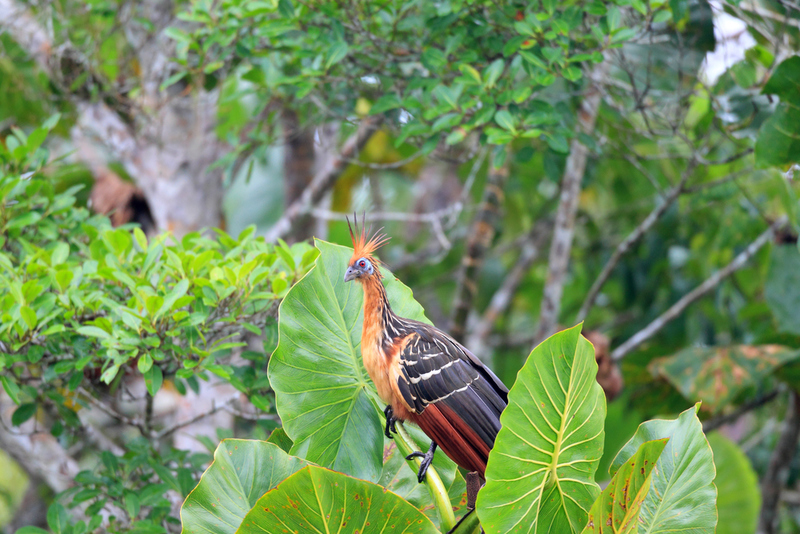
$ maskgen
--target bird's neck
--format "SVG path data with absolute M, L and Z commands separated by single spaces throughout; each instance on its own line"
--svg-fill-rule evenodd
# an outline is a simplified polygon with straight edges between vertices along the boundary
M 394 316 L 388 300 L 385 288 L 380 279 L 373 277 L 363 282 L 364 296 L 364 318 L 362 336 L 362 346 L 381 346 L 385 343 L 390 343 L 391 339 L 385 339 L 388 325 L 392 323 Z

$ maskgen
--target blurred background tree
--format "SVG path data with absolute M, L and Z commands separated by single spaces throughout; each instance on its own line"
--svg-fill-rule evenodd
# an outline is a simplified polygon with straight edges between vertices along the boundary
M 149 237 L 167 230 L 178 238 L 212 227 L 237 235 L 253 224 L 269 245 L 317 237 L 348 243 L 344 214 L 360 211 L 394 238 L 381 256 L 424 305 L 427 315 L 485 359 L 509 385 L 533 346 L 555 331 L 580 322 L 599 353 L 599 379 L 610 400 L 606 448 L 612 455 L 645 418 L 678 412 L 700 399 L 718 466 L 720 533 L 800 531 L 797 447 L 800 328 L 800 255 L 797 244 L 800 147 L 800 8 L 793 0 L 718 1 L 432 2 L 391 1 L 336 4 L 280 0 L 31 2 L 0 0 L 0 135 L 8 152 L 32 144 L 28 137 L 55 112 L 62 116 L 46 144 L 49 160 L 34 169 L 60 192 L 82 183 L 76 201 L 108 216 L 113 225 L 138 224 Z M 43 395 L 27 405 L 59 404 L 83 416 L 66 432 L 50 432 L 58 417 L 38 414 L 35 428 L 12 426 L 16 392 L 9 384 L 34 372 L 16 361 L 4 367 L 0 444 L 30 478 L 25 495 L 17 473 L 0 480 L 0 519 L 10 533 L 23 524 L 47 525 L 43 513 L 56 492 L 92 488 L 128 513 L 117 530 L 175 531 L 179 496 L 191 487 L 220 436 L 266 437 L 277 424 L 263 370 L 275 343 L 273 321 L 234 328 L 235 340 L 248 343 L 212 354 L 220 366 L 198 369 L 194 394 L 174 368 L 156 361 L 166 385 L 151 392 L 141 366 L 121 362 L 126 387 L 107 391 L 101 382 L 85 383 L 79 404 Z M 167 497 L 165 505 L 128 496 L 155 487 Z M 301 275 L 303 249 L 284 269 Z M 51 507 L 50 529 L 58 532 L 61 509 Z M 143 429 L 136 425 L 149 409 L 158 416 Z M 47 446 L 33 448 L 18 441 L 39 436 Z M 170 465 L 173 471 L 141 470 L 144 463 Z M 82 467 L 107 481 L 74 476 Z M 126 491 L 109 489 L 124 472 Z M 66 463 L 71 467 L 54 477 L 45 472 Z M 8 157 L 3 173 L 20 172 Z M 5 226 L 5 248 L 17 236 Z

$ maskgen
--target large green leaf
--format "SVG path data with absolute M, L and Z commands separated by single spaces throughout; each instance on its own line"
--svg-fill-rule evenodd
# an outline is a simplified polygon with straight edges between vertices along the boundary
M 751 534 L 756 531 L 761 502 L 761 496 L 758 478 L 747 457 L 736 444 L 718 432 L 714 432 L 707 436 L 713 452 L 717 473 L 714 483 L 718 489 L 717 506 L 719 513 L 719 522 L 716 530 L 716 534 Z
M 765 297 L 771 311 L 777 321 L 780 330 L 790 333 L 800 335 L 800 316 L 797 312 L 800 307 L 800 253 L 796 245 L 786 245 L 782 246 L 774 246 L 771 252 L 770 264 L 765 285 Z
M 386 440 L 384 448 L 384 463 L 379 485 L 394 492 L 426 514 L 436 526 L 440 526 L 440 519 L 427 485 L 418 483 L 416 470 L 410 468 L 402 453 L 398 450 L 393 441 Z M 448 490 L 448 494 L 457 518 L 466 511 L 466 485 L 464 479 L 457 470 L 456 465 L 437 448 L 434 459 L 436 470 Z M 410 425 L 405 425 L 406 431 L 415 439 L 417 450 L 426 450 L 429 445 L 430 441 L 419 429 Z
M 668 440 L 649 441 L 641 444 L 636 454 L 619 469 L 590 509 L 588 523 L 583 533 L 622 534 L 636 534 L 638 531 L 641 506 L 651 486 L 651 474 Z
M 792 349 L 778 345 L 767 345 L 755 346 L 740 345 L 728 347 L 696 348 L 687 348 L 673 355 L 655 360 L 649 365 L 651 371 L 666 378 L 684 397 L 691 401 L 703 401 L 703 407 L 716 412 L 727 405 L 745 388 L 759 381 L 777 368 L 788 362 L 800 358 L 800 350 Z
M 713 483 L 716 471 L 711 448 L 702 431 L 702 426 L 696 415 L 698 406 L 685 411 L 675 420 L 653 420 L 642 423 L 634 436 L 621 450 L 613 461 L 610 469 L 612 476 L 634 455 L 643 442 L 670 438 L 656 466 L 656 473 L 652 476 L 651 489 L 644 501 L 640 515 L 639 534 L 686 532 L 697 534 L 713 534 L 717 523 L 716 488 Z
M 322 533 L 335 532 L 339 534 L 380 532 L 405 533 L 440 534 L 433 523 L 421 512 L 400 497 L 378 485 L 319 467 L 309 465 L 288 478 L 276 488 L 266 493 L 256 504 L 244 520 L 236 534 L 282 534 L 288 532 L 310 533 L 315 532 Z
M 270 382 L 276 393 L 276 404 L 286 432 L 293 442 L 291 453 L 323 466 L 367 480 L 378 481 L 382 470 L 383 425 L 377 393 L 364 368 L 360 353 L 363 290 L 357 282 L 344 283 L 343 277 L 352 253 L 352 249 L 317 240 L 316 245 L 320 252 L 313 269 L 289 291 L 279 308 L 279 344 L 270 361 L 269 368 Z M 402 316 L 426 321 L 422 308 L 413 298 L 411 291 L 394 278 L 388 271 L 382 270 L 388 297 L 394 310 Z
M 793 56 L 783 61 L 777 68 L 764 88 L 763 93 L 778 95 L 781 101 L 773 114 L 761 127 L 758 134 L 755 150 L 755 156 L 757 164 L 762 167 L 784 165 L 800 161 L 800 56 Z
M 581 324 L 551 336 L 532 351 L 509 393 L 509 404 L 501 417 L 502 426 L 488 461 L 485 487 L 478 495 L 477 510 L 486 533 L 529 532 L 543 534 L 581 532 L 586 524 L 588 511 L 601 491 L 593 479 L 602 452 L 604 436 L 603 425 L 606 409 L 604 393 L 595 379 L 597 368 L 592 345 L 580 335 Z
M 290 475 L 306 465 L 305 461 L 288 455 L 276 445 L 261 441 L 228 439 L 222 441 L 215 452 L 213 461 L 195 488 L 187 497 L 181 508 L 182 534 L 202 533 L 231 534 L 235 532 L 250 509 L 264 493 L 275 487 Z

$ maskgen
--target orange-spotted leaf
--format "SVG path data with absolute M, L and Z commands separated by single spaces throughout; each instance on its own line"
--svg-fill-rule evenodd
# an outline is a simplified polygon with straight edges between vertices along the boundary
M 745 388 L 757 382 L 784 364 L 800 357 L 800 350 L 792 349 L 778 345 L 762 345 L 758 346 L 738 345 L 727 347 L 697 348 L 687 348 L 673 355 L 655 360 L 650 365 L 650 371 L 663 377 L 673 385 L 684 397 L 693 402 L 702 401 L 702 407 L 715 413 L 728 404 Z
M 639 517 L 642 504 L 650 489 L 652 472 L 668 440 L 666 438 L 642 443 L 636 454 L 622 465 L 590 509 L 588 523 L 582 534 L 637 534 L 639 526 Z
M 375 484 L 320 467 L 308 465 L 285 480 L 277 487 L 263 495 L 242 522 L 236 534 L 283 534 L 287 532 L 312 533 L 364 534 L 373 533 L 440 534 L 434 525 L 424 514 L 399 496 Z

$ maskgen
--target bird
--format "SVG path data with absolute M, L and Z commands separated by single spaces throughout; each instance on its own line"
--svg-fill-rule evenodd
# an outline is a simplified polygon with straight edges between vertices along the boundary
M 372 254 L 390 239 L 379 229 L 368 240 L 365 220 L 359 232 L 357 219 L 352 223 L 347 219 L 354 251 L 345 270 L 344 282 L 356 281 L 363 287 L 363 319 L 361 350 L 364 365 L 386 407 L 385 435 L 391 439 L 398 421 L 409 421 L 419 427 L 432 441 L 427 453 L 416 451 L 405 459 L 422 458 L 417 476 L 419 483 L 423 481 L 438 447 L 459 466 L 484 478 L 488 457 L 501 426 L 500 417 L 508 402 L 508 389 L 499 378 L 470 351 L 446 333 L 426 323 L 398 316 L 393 311 L 383 284 L 380 263 Z

